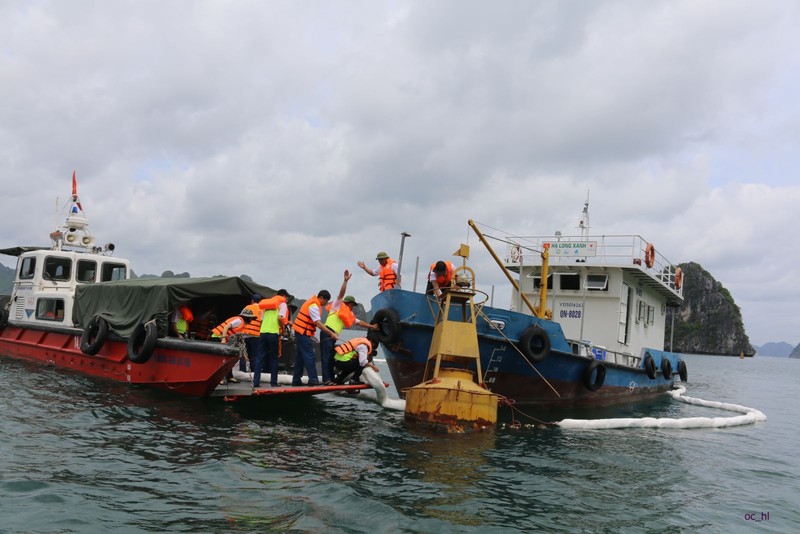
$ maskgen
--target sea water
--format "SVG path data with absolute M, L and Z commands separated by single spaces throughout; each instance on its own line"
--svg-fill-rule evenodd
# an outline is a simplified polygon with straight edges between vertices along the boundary
M 591 418 L 729 416 L 727 412 L 680 403 L 666 396 L 641 404 L 565 413 L 502 412 L 496 431 L 469 435 L 430 434 L 404 425 L 403 414 L 351 396 L 331 394 L 297 401 L 279 399 L 253 407 L 180 397 L 168 393 L 107 382 L 35 364 L 0 358 L 0 532 L 536 532 L 791 532 L 800 530 L 800 463 L 797 459 L 798 383 L 800 359 L 688 356 L 688 396 L 755 407 L 767 416 L 766 422 L 732 428 L 679 429 L 564 430 L 538 424 L 562 416 Z

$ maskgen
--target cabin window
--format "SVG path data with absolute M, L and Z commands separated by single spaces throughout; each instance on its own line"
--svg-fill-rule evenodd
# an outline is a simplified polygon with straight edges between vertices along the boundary
M 646 303 L 641 300 L 637 300 L 637 317 L 636 321 L 638 325 L 638 323 L 645 322 L 647 310 L 646 309 Z
M 63 322 L 64 318 L 64 299 L 42 298 L 37 300 L 36 314 L 36 318 L 40 320 Z
M 533 276 L 533 284 L 534 290 L 539 290 L 541 287 L 541 276 Z M 548 275 L 547 282 L 547 289 L 552 291 L 553 286 L 553 282 L 552 275 Z
M 577 273 L 573 274 L 569 273 L 563 273 L 559 275 L 560 289 L 563 290 L 580 290 L 580 275 Z
M 649 325 L 653 325 L 655 321 L 655 307 L 651 305 L 650 305 L 648 306 L 647 307 L 647 320 L 646 324 Z
M 36 264 L 36 257 L 26 257 L 22 259 L 19 274 L 19 279 L 23 280 L 27 279 L 31 279 L 34 277 Z
M 97 264 L 95 261 L 87 260 L 79 260 L 77 263 L 77 281 L 83 283 L 92 283 L 96 281 Z
M 110 263 L 104 263 L 102 266 L 102 274 L 101 281 L 105 282 L 109 281 L 124 280 L 126 279 L 126 267 L 124 264 Z
M 55 281 L 70 281 L 72 261 L 70 258 L 51 256 L 45 259 L 43 278 Z
M 608 291 L 608 274 L 587 274 L 586 286 L 587 290 L 592 291 Z

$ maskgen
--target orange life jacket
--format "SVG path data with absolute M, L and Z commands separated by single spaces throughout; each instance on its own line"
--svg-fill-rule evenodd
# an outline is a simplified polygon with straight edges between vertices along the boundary
M 441 287 L 445 286 L 449 286 L 452 279 L 453 271 L 454 269 L 452 263 L 449 261 L 444 261 L 447 269 L 443 275 L 436 273 L 436 283 Z M 430 266 L 429 274 L 430 273 L 434 272 L 435 263 Z
M 188 323 L 194 322 L 193 314 L 190 308 L 186 305 L 181 305 L 178 309 L 183 319 Z
M 212 337 L 221 337 L 225 327 L 226 326 L 232 323 L 237 319 L 241 319 L 243 323 L 241 326 L 231 326 L 228 330 L 228 336 L 238 333 L 242 333 L 246 327 L 247 321 L 242 317 L 237 315 L 229 318 L 219 325 L 212 330 Z
M 338 334 L 345 328 L 350 328 L 356 323 L 356 317 L 349 305 L 341 302 L 338 311 L 332 312 L 332 304 L 330 304 L 325 308 L 328 310 L 329 314 L 325 322 L 325 325 Z
M 379 274 L 379 288 L 381 292 L 395 287 L 397 283 L 397 277 L 392 267 L 396 263 L 392 258 L 388 258 L 385 265 L 382 265 Z
M 336 359 L 340 361 L 347 361 L 346 355 L 350 355 L 350 358 L 356 357 L 356 347 L 361 344 L 365 344 L 368 350 L 368 354 L 372 352 L 372 343 L 366 338 L 355 338 L 335 347 L 335 351 L 338 356 Z
M 250 304 L 245 307 L 253 312 L 255 319 L 250 320 L 245 326 L 242 333 L 245 335 L 256 336 L 260 335 L 261 324 L 264 311 L 259 306 L 259 304 Z
M 304 302 L 297 315 L 292 326 L 293 330 L 297 333 L 303 335 L 312 336 L 315 334 L 317 326 L 310 316 L 309 309 L 311 305 L 315 304 L 321 308 L 321 304 L 318 296 L 314 296 Z

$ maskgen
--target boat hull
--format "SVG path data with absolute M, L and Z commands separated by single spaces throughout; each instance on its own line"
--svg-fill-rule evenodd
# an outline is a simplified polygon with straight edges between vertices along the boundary
M 153 387 L 195 397 L 207 397 L 238 361 L 238 355 L 231 349 L 207 342 L 168 340 L 159 340 L 150 359 L 144 364 L 131 363 L 127 358 L 127 340 L 108 338 L 96 355 L 86 355 L 80 351 L 81 331 L 77 329 L 38 329 L 7 325 L 0 331 L 0 356 L 42 363 L 92 376 L 110 380 Z
M 672 388 L 680 360 L 677 355 L 657 350 L 647 350 L 657 364 L 667 358 L 673 371 L 666 378 L 659 368 L 654 379 L 649 377 L 641 361 L 641 367 L 633 367 L 573 354 L 571 346 L 557 323 L 539 319 L 520 313 L 488 307 L 484 307 L 476 322 L 478 334 L 483 383 L 494 393 L 520 404 L 554 408 L 562 406 L 596 406 L 628 402 L 656 396 Z M 392 309 L 399 319 L 398 340 L 381 343 L 394 383 L 400 395 L 422 381 L 429 354 L 437 303 L 423 295 L 401 290 L 392 290 L 378 294 L 372 301 L 372 310 Z M 533 362 L 519 350 L 519 340 L 522 333 L 534 324 L 546 332 L 550 345 L 549 353 L 541 361 Z M 602 367 L 606 373 L 599 388 L 591 390 L 598 383 L 597 367 Z M 490 322 L 503 327 L 500 332 L 490 326 Z M 453 310 L 460 316 L 461 310 Z

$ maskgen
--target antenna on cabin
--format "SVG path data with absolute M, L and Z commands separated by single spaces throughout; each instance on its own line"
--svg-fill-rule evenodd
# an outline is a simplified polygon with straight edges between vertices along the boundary
M 579 223 L 579 227 L 581 230 L 581 236 L 584 237 L 588 236 L 590 228 L 589 219 L 589 214 L 588 210 L 589 206 L 589 192 L 587 189 L 587 197 L 584 205 L 582 214 Z

